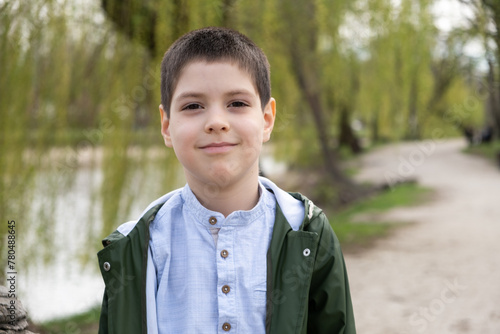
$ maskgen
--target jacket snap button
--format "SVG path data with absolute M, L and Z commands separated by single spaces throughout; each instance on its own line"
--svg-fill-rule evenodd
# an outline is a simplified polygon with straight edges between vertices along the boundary
M 308 256 L 310 255 L 310 249 L 306 248 L 305 250 L 304 248 L 303 255 L 307 257 Z
M 225 322 L 222 326 L 222 329 L 225 331 L 230 331 L 231 327 L 231 326 L 230 324 L 226 322 L 226 324 Z
M 212 217 L 209 218 L 209 222 L 211 225 L 215 225 L 217 223 L 217 219 L 216 218 L 212 216 Z
M 111 267 L 109 262 L 105 262 L 103 265 L 103 267 L 105 271 L 109 271 Z
M 225 294 L 228 294 L 230 291 L 230 287 L 228 285 L 224 285 L 222 288 L 222 292 Z

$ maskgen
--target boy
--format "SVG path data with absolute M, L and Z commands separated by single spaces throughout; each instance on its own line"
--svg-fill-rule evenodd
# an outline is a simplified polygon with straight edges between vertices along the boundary
M 286 193 L 270 181 L 259 177 L 259 156 L 263 142 L 268 141 L 274 125 L 276 104 L 270 93 L 269 63 L 263 52 L 249 39 L 237 32 L 223 28 L 205 28 L 188 33 L 175 42 L 165 54 L 162 62 L 161 81 L 161 132 L 167 147 L 173 148 L 184 169 L 187 183 L 184 188 L 173 191 L 152 203 L 138 221 L 126 223 L 103 241 L 105 248 L 98 253 L 100 267 L 106 285 L 100 321 L 100 333 L 249 333 L 355 333 L 354 322 L 346 271 L 338 241 L 323 213 L 302 195 Z

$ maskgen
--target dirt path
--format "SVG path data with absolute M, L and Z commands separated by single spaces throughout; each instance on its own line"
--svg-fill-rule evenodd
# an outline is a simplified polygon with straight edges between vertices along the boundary
M 500 170 L 485 160 L 460 153 L 466 143 L 459 140 L 446 141 L 402 144 L 379 149 L 362 158 L 363 170 L 358 176 L 360 180 L 381 181 L 401 176 L 417 178 L 420 184 L 434 189 L 436 194 L 433 200 L 417 207 L 396 209 L 387 213 L 384 219 L 415 222 L 399 229 L 391 237 L 377 242 L 373 248 L 363 253 L 346 255 L 358 332 L 360 334 L 451 333 L 500 334 Z

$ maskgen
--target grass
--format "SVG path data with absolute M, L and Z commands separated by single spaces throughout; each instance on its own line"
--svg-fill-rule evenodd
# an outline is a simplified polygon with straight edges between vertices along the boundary
M 495 164 L 498 165 L 498 159 L 497 155 L 500 154 L 500 140 L 495 141 L 489 144 L 483 144 L 471 146 L 469 146 L 464 150 L 467 154 L 468 153 L 481 156 L 486 158 L 490 160 Z
M 38 325 L 30 326 L 30 330 L 36 333 L 43 334 L 94 334 L 98 332 L 98 327 L 100 312 L 100 305 L 85 312 L 71 316 L 53 320 Z
M 396 207 L 409 206 L 419 204 L 429 195 L 430 190 L 419 186 L 415 184 L 403 184 L 390 190 L 354 204 L 346 208 L 339 212 L 326 212 L 338 237 L 342 244 L 343 250 L 357 249 L 368 244 L 372 241 L 381 237 L 386 236 L 394 227 L 402 225 L 391 222 L 359 222 L 354 218 L 361 214 L 379 213 Z M 81 314 L 44 323 L 34 327 L 30 330 L 40 334 L 92 334 L 97 333 L 100 310 L 100 305 L 90 310 Z
M 330 222 L 344 249 L 355 249 L 364 246 L 369 245 L 371 241 L 388 235 L 391 230 L 396 227 L 402 225 L 395 222 L 363 221 L 359 221 L 359 217 L 364 217 L 383 212 L 393 208 L 416 205 L 422 203 L 429 194 L 430 190 L 409 182 L 408 184 L 403 184 L 372 197 L 356 203 L 338 212 L 331 212 L 325 210 L 330 220 Z

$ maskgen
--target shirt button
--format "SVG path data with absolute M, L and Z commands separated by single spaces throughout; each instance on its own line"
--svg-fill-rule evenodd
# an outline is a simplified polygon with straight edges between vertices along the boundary
M 220 257 L 227 258 L 228 256 L 228 251 L 226 250 L 222 250 L 220 254 L 222 256 Z
M 209 218 L 209 222 L 211 225 L 215 225 L 217 223 L 217 219 L 216 218 L 212 216 L 212 217 Z
M 222 292 L 225 294 L 229 293 L 230 291 L 230 287 L 228 285 L 224 285 L 222 288 Z
M 231 326 L 230 324 L 226 322 L 226 324 L 225 322 L 222 326 L 222 329 L 225 331 L 230 331 L 231 327 Z

